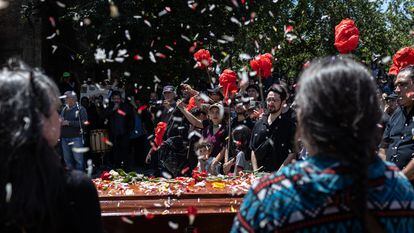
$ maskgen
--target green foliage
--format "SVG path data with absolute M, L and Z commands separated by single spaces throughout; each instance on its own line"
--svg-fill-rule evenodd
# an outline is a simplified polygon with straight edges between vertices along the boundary
M 216 62 L 214 66 L 216 75 L 226 68 L 237 70 L 250 70 L 248 60 L 240 58 L 240 54 L 254 56 L 260 53 L 272 52 L 277 60 L 274 73 L 294 79 L 305 62 L 319 56 L 333 55 L 338 53 L 334 46 L 334 27 L 344 18 L 354 19 L 360 31 L 360 44 L 354 55 L 363 61 L 370 61 L 373 55 L 392 56 L 399 48 L 413 44 L 411 36 L 413 1 L 392 1 L 344 0 L 304 0 L 286 1 L 262 0 L 230 1 L 215 0 L 193 1 L 162 0 L 158 1 L 140 0 L 121 0 L 115 1 L 91 0 L 84 3 L 79 2 L 67 7 L 60 20 L 71 24 L 76 33 L 78 58 L 86 69 L 93 67 L 104 72 L 109 69 L 122 75 L 126 71 L 132 75 L 127 79 L 140 84 L 151 85 L 155 75 L 165 82 L 179 83 L 189 76 L 191 80 L 196 80 L 200 77 L 205 79 L 205 72 L 193 68 L 195 64 L 190 48 L 196 44 L 196 49 L 205 48 L 211 52 Z M 94 55 L 97 48 L 104 48 L 107 54 L 112 50 L 115 57 L 119 50 L 126 49 L 129 56 L 122 62 L 96 62 Z M 288 42 L 284 30 L 285 25 L 294 26 L 293 34 L 298 37 Z M 119 16 L 111 17 L 111 10 L 119 10 Z M 152 62 L 149 56 L 150 51 L 155 55 L 156 63 Z M 144 59 L 137 61 L 132 58 L 137 54 Z M 131 40 L 125 35 L 127 29 Z M 167 58 L 160 58 L 163 54 Z

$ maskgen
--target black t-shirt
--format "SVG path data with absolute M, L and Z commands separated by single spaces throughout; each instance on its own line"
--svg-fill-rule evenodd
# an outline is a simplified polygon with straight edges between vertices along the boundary
M 386 126 L 383 136 L 382 147 L 386 149 L 386 160 L 395 163 L 399 169 L 403 169 L 411 160 L 414 156 L 413 157 L 414 149 L 414 142 L 413 138 L 414 128 L 414 123 L 413 119 L 414 115 L 414 109 L 408 113 L 401 107 L 396 109 L 394 113 L 390 118 Z
M 265 115 L 257 121 L 252 131 L 252 134 L 250 142 L 250 147 L 255 153 L 259 168 L 263 166 L 263 170 L 267 172 L 277 171 L 289 154 L 294 152 L 294 137 L 296 128 L 294 122 L 285 117 L 279 116 L 269 125 L 267 121 L 269 115 Z

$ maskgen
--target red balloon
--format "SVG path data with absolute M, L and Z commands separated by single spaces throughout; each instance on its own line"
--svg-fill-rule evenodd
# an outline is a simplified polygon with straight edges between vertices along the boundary
M 163 141 L 163 137 L 166 131 L 167 125 L 167 123 L 163 122 L 159 122 L 156 127 L 155 132 L 155 137 L 154 141 L 157 146 L 159 146 L 161 145 Z
M 358 45 L 359 39 L 359 31 L 355 24 L 353 20 L 349 19 L 343 19 L 335 28 L 335 44 L 334 44 L 337 49 L 341 54 L 345 54 L 350 52 L 356 49 Z
M 271 76 L 271 72 L 272 66 L 273 57 L 271 54 L 267 53 L 265 54 L 256 56 L 253 60 L 250 61 L 250 65 L 253 70 L 256 71 L 258 76 L 262 78 L 266 78 L 270 76 Z
M 414 49 L 410 47 L 406 47 L 401 49 L 393 56 L 393 63 L 389 70 L 388 74 L 391 75 L 397 75 L 401 69 L 402 69 L 409 65 L 414 65 Z
M 212 65 L 212 61 L 211 56 L 209 51 L 204 49 L 200 49 L 194 54 L 194 58 L 197 62 L 197 66 L 201 69 L 204 69 Z

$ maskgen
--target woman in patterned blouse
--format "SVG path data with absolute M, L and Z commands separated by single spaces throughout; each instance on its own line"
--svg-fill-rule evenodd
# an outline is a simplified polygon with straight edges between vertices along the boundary
M 265 177 L 251 187 L 235 219 L 231 232 L 405 232 L 414 232 L 414 193 L 413 188 L 406 178 L 394 164 L 382 161 L 377 155 L 376 151 L 381 135 L 378 125 L 381 119 L 381 112 L 376 94 L 375 83 L 369 72 L 360 64 L 348 58 L 340 57 L 330 57 L 315 61 L 302 73 L 296 98 L 298 121 L 298 133 L 310 156 L 308 159 L 290 165 Z

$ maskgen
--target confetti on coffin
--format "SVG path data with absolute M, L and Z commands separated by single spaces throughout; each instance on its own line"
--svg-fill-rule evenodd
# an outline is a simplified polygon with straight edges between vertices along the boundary
M 85 153 L 89 151 L 89 147 L 73 147 L 72 150 L 73 152 L 78 153 Z

